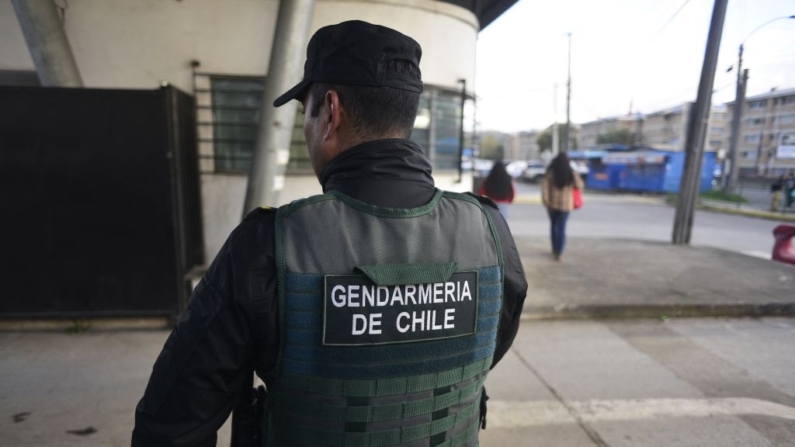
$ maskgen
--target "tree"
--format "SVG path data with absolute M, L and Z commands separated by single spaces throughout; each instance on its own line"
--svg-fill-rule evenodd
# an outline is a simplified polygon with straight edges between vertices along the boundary
M 597 144 L 614 144 L 631 145 L 634 141 L 635 135 L 627 129 L 615 129 L 597 136 Z
M 502 143 L 494 137 L 490 135 L 486 135 L 481 139 L 479 147 L 479 158 L 497 160 L 502 159 L 504 155 L 504 148 Z
M 554 125 L 549 127 L 539 134 L 536 140 L 539 147 L 540 152 L 551 151 L 552 149 L 552 132 Z M 566 123 L 558 125 L 558 131 L 559 141 L 562 141 L 566 134 Z M 570 136 L 570 150 L 575 150 L 578 148 L 577 139 L 573 133 Z
M 552 131 L 550 127 L 539 134 L 536 141 L 539 147 L 540 152 L 552 151 Z

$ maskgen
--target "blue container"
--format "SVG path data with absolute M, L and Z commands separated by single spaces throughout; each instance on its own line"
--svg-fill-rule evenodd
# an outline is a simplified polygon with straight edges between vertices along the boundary
M 663 193 L 678 193 L 684 167 L 685 154 L 681 152 L 659 151 L 651 149 L 608 153 L 600 159 L 594 159 L 589 162 L 590 174 L 586 185 L 589 189 Z M 713 173 L 716 161 L 716 153 L 705 153 L 702 165 L 700 192 L 709 191 L 712 187 Z
M 621 166 L 601 164 L 601 160 L 589 160 L 589 174 L 586 183 L 587 189 L 602 190 L 617 190 L 620 180 L 621 170 Z
M 671 152 L 669 158 L 664 187 L 664 192 L 671 193 L 678 193 L 681 185 L 681 181 L 684 169 L 685 155 L 683 152 Z M 699 192 L 711 191 L 712 187 L 713 175 L 716 161 L 716 154 L 713 152 L 706 152 L 702 161 L 702 168 L 700 177 Z

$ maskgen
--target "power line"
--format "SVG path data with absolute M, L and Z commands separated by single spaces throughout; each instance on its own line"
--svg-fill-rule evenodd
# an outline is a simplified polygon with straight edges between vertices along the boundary
M 689 2 L 691 0 L 685 0 L 685 1 L 680 7 L 658 31 L 648 40 L 651 41 L 655 38 L 673 21 Z

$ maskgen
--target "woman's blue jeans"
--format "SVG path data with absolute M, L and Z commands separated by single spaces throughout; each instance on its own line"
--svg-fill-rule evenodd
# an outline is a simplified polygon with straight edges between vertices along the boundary
M 569 212 L 548 209 L 551 226 L 551 235 L 552 249 L 554 254 L 558 255 L 562 254 L 565 247 L 566 235 L 566 225 Z

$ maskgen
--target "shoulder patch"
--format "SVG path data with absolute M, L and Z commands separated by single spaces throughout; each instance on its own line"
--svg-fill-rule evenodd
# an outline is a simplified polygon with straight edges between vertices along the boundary
M 499 209 L 495 202 L 493 202 L 490 198 L 469 192 L 464 193 L 476 199 L 482 204 L 488 205 L 489 206 L 495 209 Z

